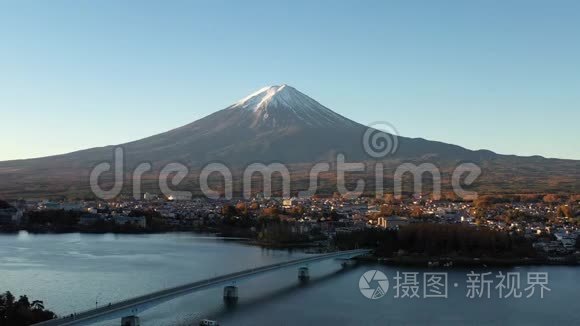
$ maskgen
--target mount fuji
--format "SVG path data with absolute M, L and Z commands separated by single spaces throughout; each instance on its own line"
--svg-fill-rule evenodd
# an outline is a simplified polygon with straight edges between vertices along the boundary
M 307 171 L 306 167 L 318 162 L 333 162 L 339 152 L 343 154 L 348 162 L 377 160 L 364 152 L 363 137 L 368 128 L 333 111 L 292 87 L 287 85 L 276 85 L 262 88 L 223 109 L 184 126 L 147 138 L 119 145 L 124 149 L 125 169 L 130 171 L 141 162 L 150 162 L 157 171 L 168 162 L 179 162 L 195 170 L 211 162 L 223 162 L 233 169 L 242 168 L 247 164 L 257 162 L 267 163 L 278 162 L 287 164 L 299 173 Z M 578 187 L 579 161 L 547 159 L 538 156 L 524 157 L 501 155 L 485 150 L 472 151 L 459 146 L 417 138 L 398 137 L 398 151 L 380 160 L 392 165 L 403 162 L 431 162 L 444 170 L 462 162 L 475 162 L 485 170 L 480 185 L 481 189 L 519 192 L 533 190 L 542 191 L 567 190 L 572 191 Z M 115 146 L 107 146 L 42 158 L 0 162 L 0 196 L 9 198 L 20 197 L 45 197 L 51 195 L 68 196 L 86 189 L 91 168 L 102 161 L 111 161 Z
M 122 145 L 126 151 L 128 160 L 151 160 L 156 161 L 160 159 L 179 160 L 194 166 L 215 160 L 235 165 L 242 165 L 254 162 L 310 163 L 320 161 L 336 159 L 336 153 L 344 153 L 348 159 L 359 160 L 367 160 L 371 158 L 363 151 L 363 136 L 368 127 L 340 115 L 292 87 L 287 85 L 277 85 L 262 88 L 226 108 L 187 125 L 158 135 Z M 494 153 L 487 151 L 470 151 L 458 146 L 418 139 L 398 137 L 399 147 L 392 158 L 417 159 L 424 157 L 436 157 L 446 160 L 476 160 L 495 157 Z
M 251 120 L 251 127 L 260 129 L 293 127 L 316 127 L 321 128 L 344 127 L 352 127 L 358 124 L 340 115 L 325 107 L 316 101 L 288 85 L 281 85 L 279 86 L 272 86 L 263 88 L 230 106 L 226 110 L 236 110 L 247 113 L 246 117 Z

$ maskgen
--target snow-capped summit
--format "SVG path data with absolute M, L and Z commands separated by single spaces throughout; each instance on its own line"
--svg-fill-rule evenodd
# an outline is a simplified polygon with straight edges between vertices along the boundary
M 317 127 L 328 127 L 343 124 L 354 124 L 354 122 L 339 115 L 327 108 L 308 96 L 288 85 L 287 84 L 277 85 L 264 87 L 233 104 L 227 109 L 240 110 L 238 109 L 246 110 L 253 113 L 254 118 L 253 127 L 265 125 L 272 127 L 286 126 L 297 123 L 303 125 Z
M 248 109 L 248 110 L 257 111 L 266 108 L 270 105 L 279 106 L 288 106 L 286 107 L 298 106 L 295 100 L 302 99 L 307 101 L 305 102 L 314 102 L 317 106 L 319 104 L 294 88 L 285 84 L 277 85 L 264 87 L 235 103 L 232 107 Z
M 251 110 L 256 111 L 261 107 L 265 107 L 272 103 L 278 104 L 278 101 L 282 102 L 286 97 L 286 100 L 290 100 L 291 96 L 289 93 L 295 92 L 305 96 L 293 88 L 285 84 L 281 85 L 277 85 L 264 87 L 235 103 L 232 107 L 237 107 Z
M 221 162 L 234 172 L 234 189 L 243 189 L 240 181 L 243 170 L 249 164 L 258 162 L 266 164 L 275 162 L 286 163 L 292 174 L 292 191 L 305 190 L 308 185 L 308 176 L 313 163 L 324 162 L 331 163 L 336 162 L 337 154 L 344 154 L 348 162 L 366 162 L 377 158 L 369 156 L 366 145 L 379 146 L 380 138 L 365 139 L 368 131 L 367 127 L 339 115 L 287 84 L 262 88 L 230 106 L 183 126 L 163 133 L 120 145 L 124 150 L 124 163 L 128 170 L 138 166 L 143 162 L 151 162 L 154 170 L 152 175 L 159 175 L 161 169 L 170 162 L 181 162 L 199 173 L 208 163 Z M 398 151 L 378 160 L 386 161 L 385 172 L 401 162 L 422 162 L 429 160 L 445 171 L 451 171 L 456 168 L 458 162 L 473 162 L 485 168 L 485 187 L 498 180 L 503 188 L 507 170 L 514 179 L 505 184 L 505 189 L 518 189 L 532 186 L 539 191 L 554 189 L 557 185 L 565 189 L 578 189 L 578 182 L 571 184 L 567 181 L 570 175 L 577 175 L 579 161 L 516 157 L 499 155 L 489 151 L 473 151 L 454 145 L 414 138 L 398 136 Z M 0 197 L 4 195 L 18 198 L 28 194 L 35 197 L 49 197 L 87 188 L 88 172 L 96 162 L 111 161 L 114 149 L 113 145 L 89 149 L 61 155 L 36 159 L 0 162 Z M 335 191 L 336 176 L 333 167 L 319 182 L 321 192 L 331 193 Z M 190 191 L 199 180 L 188 177 L 187 182 L 182 182 L 182 189 Z M 377 181 L 374 168 L 366 168 L 366 179 L 370 184 Z M 160 193 L 154 182 L 143 182 L 144 191 Z M 537 177 L 541 172 L 554 178 L 540 182 Z M 274 182 L 273 191 L 281 190 L 279 183 Z M 215 183 L 215 189 L 224 189 L 222 183 Z M 392 180 L 392 175 L 385 174 L 385 181 Z M 551 189 L 546 189 L 544 184 L 550 184 Z M 515 172 L 513 166 L 522 166 Z

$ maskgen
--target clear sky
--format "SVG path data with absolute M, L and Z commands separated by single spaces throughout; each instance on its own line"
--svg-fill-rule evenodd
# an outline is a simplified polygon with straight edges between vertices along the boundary
M 36 157 L 131 141 L 181 126 L 220 109 L 266 85 L 287 83 L 339 113 L 364 124 L 388 120 L 404 136 L 419 137 L 453 143 L 472 149 L 489 149 L 500 153 L 580 159 L 580 1 L 489 0 L 485 1 L 209 1 L 77 1 L 0 1 L 0 103 L 2 148 L 0 160 Z

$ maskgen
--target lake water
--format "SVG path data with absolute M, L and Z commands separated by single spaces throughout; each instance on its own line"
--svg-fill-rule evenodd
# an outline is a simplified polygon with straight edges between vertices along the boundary
M 527 273 L 542 272 L 548 273 L 549 281 L 543 300 L 539 295 L 539 290 L 530 298 L 520 298 L 498 299 L 498 289 L 491 288 L 492 298 L 467 298 L 467 275 L 472 269 L 420 269 L 392 267 L 376 264 L 365 264 L 343 269 L 338 261 L 327 261 L 310 265 L 311 281 L 305 284 L 298 283 L 296 269 L 281 270 L 238 283 L 240 299 L 234 308 L 223 305 L 221 288 L 211 289 L 177 298 L 140 314 L 142 325 L 197 325 L 200 318 L 216 319 L 223 325 L 538 325 L 567 325 L 580 324 L 580 312 L 578 308 L 580 269 L 573 267 L 555 266 L 545 267 L 541 266 L 506 269 L 479 269 L 476 273 L 491 272 L 494 277 L 500 272 L 520 273 L 522 279 L 521 290 L 525 289 Z M 226 239 L 185 233 L 144 235 L 82 234 L 35 235 L 23 232 L 13 235 L 0 235 L 0 291 L 9 290 L 16 294 L 26 294 L 35 299 L 44 300 L 45 306 L 59 314 L 67 314 L 169 287 L 239 270 L 303 257 L 308 255 L 300 251 L 269 250 Z M 375 300 L 364 298 L 359 289 L 359 279 L 367 270 L 379 270 L 388 276 L 390 285 L 385 296 Z M 427 272 L 448 272 L 448 298 L 423 298 L 423 275 Z M 397 272 L 418 272 L 421 298 L 395 298 L 394 279 Z M 121 321 L 115 320 L 100 325 L 119 325 Z

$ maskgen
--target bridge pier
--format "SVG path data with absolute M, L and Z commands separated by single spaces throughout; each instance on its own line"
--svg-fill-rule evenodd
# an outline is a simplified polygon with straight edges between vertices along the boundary
M 307 281 L 310 279 L 309 272 L 309 268 L 307 267 L 300 267 L 298 270 L 298 279 L 301 281 Z
M 238 300 L 238 288 L 235 286 L 226 286 L 225 288 L 224 286 L 223 297 L 223 298 L 226 303 L 236 303 Z
M 121 325 L 136 326 L 140 325 L 140 321 L 137 315 L 150 308 L 179 296 L 210 288 L 214 288 L 223 285 L 226 279 L 233 284 L 237 280 L 256 276 L 279 269 L 283 269 L 298 268 L 298 278 L 302 280 L 306 280 L 310 278 L 308 264 L 312 264 L 320 261 L 333 259 L 350 258 L 371 252 L 367 249 L 360 249 L 336 252 L 307 257 L 260 267 L 254 268 L 206 279 L 206 280 L 197 281 L 174 288 L 169 288 L 164 291 L 158 291 L 129 299 L 98 308 L 89 310 L 84 312 L 78 316 L 67 316 L 43 322 L 38 324 L 43 326 L 64 325 L 69 325 L 78 321 L 84 324 L 99 321 L 105 318 L 113 318 L 117 320 L 121 316 Z M 238 289 L 234 286 L 229 286 L 224 288 L 224 300 L 231 300 L 236 301 L 238 297 Z
M 126 316 L 121 319 L 121 326 L 140 326 L 140 320 L 138 316 Z

